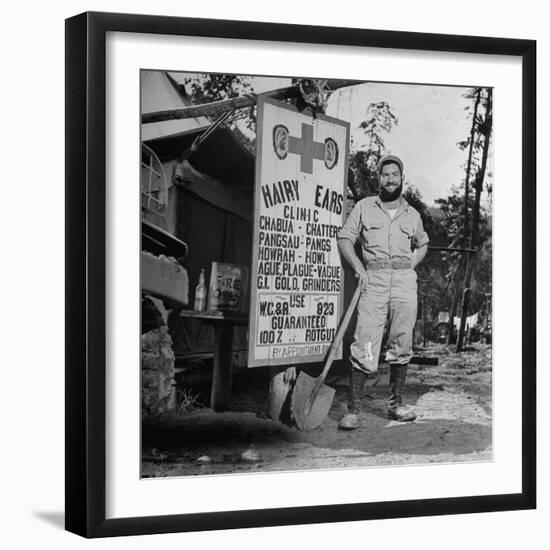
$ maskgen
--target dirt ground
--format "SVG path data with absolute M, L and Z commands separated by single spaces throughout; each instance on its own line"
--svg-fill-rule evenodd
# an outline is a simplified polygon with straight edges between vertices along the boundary
M 366 382 L 360 417 L 361 427 L 354 431 L 339 431 L 336 424 L 346 411 L 349 382 L 345 364 L 336 365 L 326 382 L 337 389 L 328 417 L 320 427 L 310 432 L 303 432 L 267 418 L 267 409 L 269 381 L 268 369 L 249 369 L 244 373 L 235 375 L 233 393 L 229 411 L 218 414 L 207 408 L 200 408 L 188 413 L 164 417 L 160 422 L 143 426 L 142 477 L 155 477 L 321 469 L 349 467 L 369 467 L 383 465 L 487 461 L 492 459 L 492 361 L 491 346 L 475 345 L 467 351 L 458 354 L 441 345 L 423 349 L 423 355 L 439 357 L 439 366 L 410 365 L 404 397 L 404 401 L 414 409 L 418 417 L 414 423 L 398 423 L 385 418 L 385 406 L 388 393 L 388 366 L 381 364 L 379 380 Z

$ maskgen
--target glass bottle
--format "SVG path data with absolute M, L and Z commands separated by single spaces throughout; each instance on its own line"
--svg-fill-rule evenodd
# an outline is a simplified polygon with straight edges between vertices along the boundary
M 199 277 L 199 281 L 195 289 L 195 293 L 194 308 L 195 311 L 205 311 L 206 307 L 207 290 L 205 282 L 205 271 L 206 270 L 202 269 Z

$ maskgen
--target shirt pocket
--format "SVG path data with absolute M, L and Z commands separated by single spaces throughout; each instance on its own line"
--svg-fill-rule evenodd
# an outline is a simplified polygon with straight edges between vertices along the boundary
M 405 222 L 401 222 L 399 226 L 400 230 L 398 233 L 398 247 L 401 253 L 410 254 L 412 250 L 412 243 L 415 232 L 415 228 L 411 223 Z
M 385 225 L 382 221 L 372 221 L 364 226 L 364 234 L 365 238 L 366 246 L 370 248 L 373 247 L 387 247 L 387 229 Z

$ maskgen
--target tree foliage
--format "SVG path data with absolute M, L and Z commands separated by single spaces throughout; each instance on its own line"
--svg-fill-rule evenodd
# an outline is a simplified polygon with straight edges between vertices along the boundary
M 355 201 L 378 193 L 378 182 L 376 172 L 377 165 L 381 157 L 387 152 L 384 140 L 384 135 L 390 132 L 398 123 L 398 119 L 387 102 L 382 101 L 369 104 L 365 113 L 365 119 L 357 127 L 362 130 L 362 137 L 360 143 L 352 143 L 352 151 L 349 157 L 348 187 Z
M 432 245 L 451 247 L 460 247 L 462 243 L 464 216 L 464 186 L 459 186 L 452 189 L 451 194 L 444 198 L 437 199 L 438 220 L 434 227 L 427 229 Z M 471 312 L 479 311 L 483 307 L 486 294 L 491 292 L 491 276 L 492 272 L 491 259 L 492 221 L 490 203 L 480 208 L 479 234 L 477 260 L 471 290 Z M 450 310 L 450 305 L 452 301 L 457 271 L 463 255 L 458 252 L 436 252 L 429 254 L 426 262 L 438 264 L 441 272 L 440 276 L 441 280 L 437 282 L 438 277 L 430 278 L 440 290 L 439 298 L 443 310 Z M 468 202 L 470 209 L 473 205 L 473 197 L 470 197 Z
M 231 74 L 196 74 L 184 78 L 183 81 L 184 92 L 194 104 L 203 104 L 237 97 L 254 92 L 251 77 Z M 255 129 L 255 108 L 246 108 L 234 111 L 229 124 L 231 128 L 241 132 L 242 137 L 252 142 Z
M 250 77 L 227 74 L 198 74 L 183 78 L 185 89 L 194 104 L 202 104 L 236 97 L 252 92 L 252 87 Z

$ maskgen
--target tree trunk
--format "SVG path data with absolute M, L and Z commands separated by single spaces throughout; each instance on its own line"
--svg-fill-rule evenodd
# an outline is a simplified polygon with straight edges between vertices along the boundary
M 474 108 L 471 130 L 470 135 L 470 140 L 468 158 L 466 170 L 465 181 L 464 206 L 464 222 L 463 245 L 465 248 L 468 236 L 468 209 L 469 189 L 469 185 L 473 150 L 475 133 L 477 121 L 477 115 L 481 94 L 481 89 L 477 87 L 476 98 Z
M 475 184 L 475 196 L 472 223 L 472 229 L 470 241 L 470 248 L 476 249 L 478 243 L 480 212 L 480 199 L 484 181 L 487 163 L 492 126 L 492 90 L 489 89 L 487 93 L 485 118 L 484 125 L 484 142 L 480 169 L 476 175 Z M 464 334 L 469 303 L 471 281 L 473 271 L 477 258 L 474 254 L 472 257 L 468 256 L 465 279 L 460 327 L 457 342 L 457 351 L 463 351 Z
M 477 248 L 478 244 L 480 212 L 480 201 L 487 164 L 489 149 L 490 139 L 492 131 L 492 90 L 489 88 L 487 97 L 485 123 L 484 125 L 485 133 L 485 137 L 480 170 L 476 176 L 475 185 L 475 193 L 471 239 L 470 248 Z

